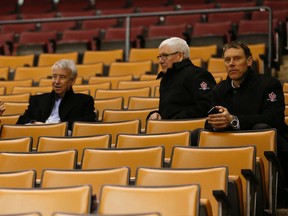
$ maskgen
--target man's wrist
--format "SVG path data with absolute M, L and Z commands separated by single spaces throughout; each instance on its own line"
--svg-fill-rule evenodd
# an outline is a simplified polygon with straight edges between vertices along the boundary
M 241 129 L 240 128 L 239 120 L 237 116 L 233 116 L 232 121 L 230 123 L 230 127 L 231 125 L 232 129 L 237 130 Z

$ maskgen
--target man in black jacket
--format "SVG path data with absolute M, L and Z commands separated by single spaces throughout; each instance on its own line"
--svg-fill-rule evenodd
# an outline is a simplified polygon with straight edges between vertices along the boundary
M 162 70 L 159 74 L 157 78 L 161 78 L 160 89 L 160 95 L 159 110 L 154 112 L 149 115 L 148 119 L 184 119 L 206 117 L 208 109 L 211 107 L 210 102 L 209 94 L 216 83 L 211 73 L 204 69 L 194 65 L 189 58 L 190 56 L 190 52 L 189 47 L 185 40 L 177 37 L 172 37 L 162 42 L 159 47 L 159 54 L 157 57 Z
M 26 110 L 24 114 L 19 117 L 17 124 L 40 124 L 49 123 L 68 122 L 68 129 L 71 130 L 74 121 L 83 121 L 92 122 L 96 121 L 96 115 L 94 111 L 94 102 L 93 98 L 89 95 L 81 94 L 74 93 L 72 86 L 75 82 L 77 75 L 77 69 L 74 61 L 67 59 L 62 59 L 54 64 L 52 67 L 52 85 L 53 89 L 52 92 L 33 96 L 30 97 L 28 109 Z
M 212 104 L 218 113 L 208 115 L 206 128 L 215 131 L 231 131 L 273 128 L 277 128 L 277 144 L 278 156 L 282 165 L 286 179 L 282 182 L 287 181 L 288 171 L 288 144 L 287 139 L 288 129 L 285 123 L 284 114 L 285 105 L 283 89 L 280 81 L 275 78 L 257 73 L 251 69 L 253 61 L 252 55 L 247 45 L 239 41 L 233 41 L 224 46 L 223 51 L 223 57 L 228 77 L 223 81 L 216 85 L 212 92 Z M 278 201 L 285 201 L 288 205 L 287 198 L 278 199 Z M 283 190 L 278 192 L 283 192 Z

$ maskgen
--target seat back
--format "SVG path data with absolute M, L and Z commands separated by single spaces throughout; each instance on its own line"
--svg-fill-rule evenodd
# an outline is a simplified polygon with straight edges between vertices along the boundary
M 111 145 L 111 135 L 107 134 L 103 134 L 101 135 L 88 136 L 76 137 L 61 137 L 43 136 L 39 137 L 39 139 L 37 145 L 37 152 L 58 151 L 63 150 L 76 149 L 78 153 L 78 158 L 77 162 L 79 166 L 81 163 L 82 155 L 85 148 L 109 148 Z
M 32 137 L 28 136 L 24 136 L 26 137 L 12 138 L 8 138 L 0 139 L 0 152 L 28 152 L 32 151 Z
M 243 198 L 239 198 L 241 208 L 241 212 L 245 215 L 250 212 L 250 185 L 248 181 L 242 175 L 242 169 L 250 170 L 255 174 L 256 160 L 256 146 L 248 146 L 219 148 L 213 147 L 215 148 L 187 147 L 176 146 L 173 149 L 171 161 L 171 168 L 203 168 L 211 166 L 227 166 L 229 170 L 229 175 L 241 176 L 242 186 L 242 190 Z
M 122 214 L 150 212 L 158 212 L 162 215 L 168 216 L 183 215 L 189 215 L 194 216 L 198 215 L 199 211 L 200 188 L 199 185 L 166 186 L 148 187 L 139 187 L 116 186 L 104 185 L 101 191 L 98 213 L 103 214 Z M 118 200 L 118 204 L 116 204 L 115 200 Z
M 15 70 L 17 67 L 22 66 L 33 66 L 34 58 L 34 54 L 30 54 L 32 55 L 13 56 L 0 56 L 0 66 L 9 67 L 11 69 Z
M 161 79 L 156 79 L 154 80 L 135 81 L 120 81 L 118 84 L 118 89 L 132 89 L 146 87 L 151 87 L 151 95 L 154 95 L 154 90 L 156 86 L 160 86 L 160 83 Z
M 36 174 L 35 170 L 20 170 L 22 171 L 8 172 L 4 172 L 0 173 L 0 187 L 3 188 L 34 188 L 35 186 L 36 178 Z
M 67 122 L 60 122 L 62 123 L 48 124 L 27 125 L 2 125 L 1 128 L 1 138 L 12 138 L 26 136 L 31 136 L 33 139 L 33 149 L 36 149 L 37 141 L 39 136 L 67 136 L 68 126 Z
M 251 145 L 255 145 L 257 149 L 257 157 L 260 157 L 262 159 L 264 166 L 264 173 L 263 180 L 265 187 L 265 192 L 267 199 L 266 201 L 272 205 L 271 201 L 275 200 L 275 196 L 273 199 L 273 194 L 276 186 L 272 184 L 276 184 L 275 180 L 272 179 L 276 178 L 272 176 L 273 170 L 271 162 L 265 157 L 265 152 L 271 152 L 276 154 L 276 145 L 277 133 L 275 129 L 267 129 L 263 130 L 244 131 L 234 132 L 230 132 L 220 133 L 203 130 L 200 131 L 199 135 L 199 139 L 198 146 L 203 147 L 221 147 L 236 146 Z
M 77 92 L 85 90 L 89 90 L 91 96 L 94 97 L 97 90 L 100 89 L 104 89 L 109 90 L 111 88 L 111 84 L 110 82 L 106 82 L 104 83 L 90 84 L 74 85 L 73 86 L 73 90 Z
M 158 110 L 159 104 L 159 98 L 157 97 L 137 97 L 133 96 L 129 98 L 128 105 L 127 109 L 130 110 L 144 109 L 155 108 L 153 109 Z
M 193 130 L 197 128 L 204 128 L 204 123 L 205 125 L 206 118 L 201 118 L 197 119 L 191 119 L 177 120 L 148 120 L 147 122 L 146 133 L 149 134 L 161 133 L 174 132 L 188 130 Z
M 14 114 L 16 115 L 4 115 L 0 116 L 0 125 L 9 124 L 16 124 L 18 120 L 20 115 L 18 114 Z
M 131 120 L 140 119 L 141 123 L 141 131 L 144 132 L 146 127 L 146 121 L 147 117 L 149 114 L 150 113 L 156 109 L 147 109 L 129 110 L 113 110 L 107 109 L 103 111 L 102 123 L 103 122 L 118 122 Z
M 141 166 L 150 167 L 157 167 L 159 168 L 163 166 L 164 156 L 164 150 L 163 146 L 157 146 L 155 147 L 151 147 L 120 149 L 85 149 L 83 154 L 82 167 L 83 170 L 92 169 L 114 168 L 119 167 L 126 166 L 130 167 L 131 171 L 131 178 L 133 179 L 135 176 L 136 169 Z
M 0 78 L 2 78 L 4 80 L 8 80 L 9 74 L 9 67 L 8 66 L 6 67 L 1 67 L 0 70 Z M 0 40 L 1 42 L 1 38 Z
M 142 167 L 137 169 L 135 184 L 137 186 L 150 186 L 179 185 L 195 183 L 200 185 L 201 189 L 201 198 L 208 199 L 212 206 L 213 215 L 222 215 L 222 208 L 221 204 L 217 201 L 213 195 L 213 191 L 223 191 L 226 195 L 228 191 L 228 168 L 224 166 L 220 167 L 216 167 L 197 169 L 170 169 L 145 168 Z M 213 181 L 210 180 L 213 179 Z
M 97 62 L 99 63 L 87 64 L 78 64 L 77 66 L 77 70 L 78 76 L 82 76 L 85 81 L 88 81 L 90 77 L 95 77 L 97 73 L 97 75 L 103 75 L 104 66 L 103 62 Z
M 30 93 L 31 95 L 35 95 L 40 93 L 44 93 L 51 92 L 52 90 L 52 85 L 50 86 L 17 86 L 13 87 L 12 92 L 14 94 Z
M 33 212 L 35 211 L 39 212 L 43 215 L 52 215 L 55 211 L 62 212 L 84 214 L 86 214 L 90 212 L 92 192 L 91 186 L 87 185 L 80 186 L 66 187 L 61 188 L 37 189 L 0 189 L 0 200 L 1 198 L 0 207 L 0 214 L 12 214 L 24 212 Z M 17 208 L 15 208 L 15 200 L 17 200 Z
M 31 94 L 29 93 L 23 93 L 19 94 L 10 94 L 0 95 L 0 100 L 4 102 L 28 102 Z
M 28 107 L 29 103 L 27 102 L 4 102 L 4 105 L 6 109 L 5 111 L 5 115 L 12 115 L 19 114 L 23 114 Z
M 72 130 L 72 136 L 83 136 L 99 134 L 111 134 L 112 138 L 111 142 L 113 146 L 114 143 L 115 145 L 117 134 L 122 133 L 136 134 L 140 133 L 140 120 L 138 119 L 136 120 L 127 121 L 119 122 L 107 122 L 103 123 L 101 122 L 92 123 L 82 122 L 74 122 Z
M 190 58 L 192 59 L 196 58 L 200 58 L 206 63 L 207 63 L 209 59 L 213 56 L 217 54 L 217 45 L 213 44 L 215 45 L 199 46 L 191 46 L 189 47 L 190 51 Z
M 68 53 L 42 53 L 39 55 L 38 66 L 51 66 L 57 61 L 63 59 L 70 59 L 74 61 L 77 65 L 78 59 L 78 52 L 72 52 Z M 54 27 L 56 26 L 54 25 L 53 25 Z
M 123 97 L 114 97 L 116 98 L 100 99 L 95 99 L 94 102 L 94 106 L 96 111 L 97 109 L 98 115 L 98 121 L 102 121 L 103 111 L 106 109 L 120 110 L 123 109 L 123 105 L 124 101 Z
M 129 99 L 129 97 L 134 96 L 150 97 L 151 95 L 151 88 L 149 87 L 141 87 L 143 88 L 127 89 L 112 89 L 108 90 L 102 89 L 98 89 L 95 94 L 95 99 L 113 98 L 116 97 L 123 97 L 124 99 L 124 108 L 127 108 Z
M 107 82 L 111 82 L 111 89 L 118 89 L 118 83 L 121 81 L 132 81 L 133 77 L 133 75 L 126 75 L 122 76 L 112 76 L 114 77 L 106 76 L 102 76 L 90 77 L 88 81 L 89 84 L 93 84 Z
M 123 57 L 124 52 L 123 49 L 118 49 L 116 50 L 98 51 L 85 51 L 84 53 L 83 60 L 83 64 L 95 63 L 102 62 L 106 65 L 110 65 L 113 62 L 119 61 L 123 61 L 124 55 Z
M 67 151 L 44 152 L 40 152 L 18 153 L 0 153 L 1 168 L 0 169 L 1 172 L 7 172 L 14 171 L 27 170 L 31 169 L 35 170 L 37 174 L 36 179 L 38 184 L 40 182 L 43 170 L 48 168 L 55 169 L 76 169 L 77 151 L 75 150 L 65 150 Z
M 33 83 L 33 80 L 31 79 L 27 79 L 25 80 L 12 80 L 2 81 L 0 82 L 0 86 L 4 86 L 5 88 L 5 94 L 12 94 L 12 92 L 13 88 L 17 86 L 21 86 L 22 88 L 22 86 L 31 87 Z M 6 96 L 4 95 L 0 97 Z
M 120 167 L 118 168 L 105 169 L 91 170 L 50 170 L 48 169 L 43 171 L 43 174 L 41 184 L 41 188 L 46 188 L 74 186 L 79 185 L 88 184 L 92 186 L 93 195 L 97 195 L 96 196 L 98 200 L 100 196 L 100 190 L 103 184 L 120 185 L 129 185 L 130 168 L 126 167 Z
M 158 48 L 132 48 L 130 49 L 129 62 L 145 61 L 150 60 L 154 63 L 158 64 L 158 60 L 157 57 L 159 53 L 159 52 Z
M 48 67 L 17 67 L 15 71 L 14 80 L 18 80 L 33 79 L 33 81 L 38 83 L 41 78 L 46 78 L 50 76 L 51 76 L 51 68 L 50 66 Z
M 152 70 L 152 61 L 142 61 L 140 62 L 115 62 L 111 63 L 109 69 L 109 73 L 108 71 L 109 76 L 113 76 L 130 75 L 134 75 L 132 76 L 136 79 L 139 78 L 141 74 L 145 74 L 147 72 L 151 72 Z
M 159 134 L 119 134 L 117 137 L 116 146 L 114 147 L 119 148 L 132 148 L 154 146 L 162 146 L 163 144 L 165 151 L 165 162 L 170 162 L 172 151 L 173 146 L 189 146 L 190 144 L 190 132 L 188 131 L 183 131 L 181 132 L 175 132 Z

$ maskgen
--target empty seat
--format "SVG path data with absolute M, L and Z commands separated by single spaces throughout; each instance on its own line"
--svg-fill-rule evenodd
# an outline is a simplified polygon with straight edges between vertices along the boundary
M 57 61 L 63 59 L 69 59 L 73 60 L 77 65 L 78 61 L 78 52 L 72 52 L 68 53 L 53 53 L 47 54 L 49 53 L 43 53 L 39 55 L 38 63 L 37 66 L 51 66 Z
M 112 137 L 111 144 L 114 145 L 116 141 L 116 138 L 117 134 L 121 133 L 138 134 L 140 133 L 140 120 L 138 119 L 136 120 L 125 121 L 119 122 L 104 122 L 106 123 L 100 122 L 93 123 L 79 122 L 74 122 L 72 130 L 72 136 L 83 136 L 99 134 L 111 134 Z
M 43 170 L 48 168 L 55 169 L 75 169 L 76 167 L 77 154 L 76 150 L 69 150 L 62 151 L 46 152 L 29 152 L 24 153 L 16 152 L 6 153 L 4 152 L 0 153 L 1 168 L 0 169 L 1 172 L 17 171 L 26 170 L 32 170 L 30 169 L 36 170 L 36 178 L 38 183 L 40 182 Z
M 157 63 L 158 65 L 158 61 L 157 57 L 159 53 L 159 52 L 158 48 L 132 48 L 130 49 L 129 60 L 130 62 L 145 61 L 150 60 L 154 63 Z
M 160 120 L 148 120 L 147 123 L 146 134 L 155 134 L 159 133 L 176 132 L 182 131 L 193 130 L 197 128 L 204 128 L 204 123 L 205 125 L 206 118 L 201 118 L 197 119 L 184 119 Z
M 11 138 L 5 138 L 0 140 L 0 151 L 3 152 L 28 152 L 32 151 L 32 137 L 28 136 L 23 136 L 25 137 Z
M 171 168 L 205 168 L 211 166 L 228 166 L 229 171 L 229 175 L 240 176 L 242 183 L 242 187 L 239 188 L 239 192 L 240 194 L 238 198 L 239 203 L 234 203 L 230 202 L 231 206 L 231 210 L 235 211 L 241 215 L 250 215 L 250 211 L 254 211 L 255 204 L 254 200 L 255 196 L 255 188 L 252 186 L 256 183 L 252 181 L 256 178 L 255 174 L 256 160 L 256 147 L 251 145 L 251 146 L 232 147 L 220 148 L 215 147 L 213 148 L 189 147 L 175 146 L 173 149 L 171 163 Z M 242 169 L 250 170 L 250 176 L 242 176 Z M 235 210 L 237 209 L 236 205 L 241 209 Z M 241 159 L 241 163 L 237 162 Z
M 102 118 L 102 122 L 118 122 L 125 121 L 129 120 L 140 119 L 141 123 L 141 131 L 143 131 L 144 133 L 146 126 L 146 121 L 148 114 L 155 110 L 154 108 L 149 108 L 147 109 L 128 110 L 111 110 L 107 109 L 103 111 Z
M 0 187 L 3 188 L 34 188 L 35 186 L 36 178 L 36 174 L 35 170 L 22 170 L 24 171 L 5 172 L 0 173 Z
M 0 66 L 8 67 L 12 70 L 15 70 L 16 67 L 21 66 L 33 66 L 34 62 L 34 59 L 35 55 L 33 54 L 29 54 L 31 55 L 15 56 L 0 56 Z
M 135 178 L 136 169 L 141 166 L 159 168 L 163 167 L 164 159 L 164 148 L 161 146 L 156 146 L 154 147 L 131 148 L 119 149 L 121 148 L 115 149 L 85 149 L 83 155 L 82 166 L 82 170 L 93 169 L 114 168 L 126 166 L 130 167 L 131 171 L 131 176 L 130 174 L 131 180 Z M 110 159 L 113 158 L 113 160 Z
M 96 50 L 96 38 L 99 37 L 99 33 L 100 29 L 94 28 L 96 29 L 80 30 L 66 30 L 62 31 L 62 34 L 61 39 L 56 41 L 55 50 L 56 53 L 70 52 L 74 52 L 76 51 L 82 53 L 86 51 L 87 50 Z
M 164 146 L 165 154 L 165 162 L 169 164 L 172 152 L 173 145 L 174 146 L 189 146 L 190 144 L 190 132 L 188 131 L 183 131 L 181 132 L 162 133 L 160 134 L 118 134 L 115 147 L 118 148 L 132 148 L 154 146 Z
M 101 135 L 88 136 L 66 137 L 44 136 L 40 136 L 38 140 L 37 145 L 36 152 L 54 151 L 67 150 L 72 149 L 76 149 L 78 153 L 77 157 L 79 157 L 77 161 L 78 165 L 81 165 L 82 155 L 85 148 L 109 148 L 111 145 L 111 136 L 108 134 L 105 134 Z
M 96 29 L 94 28 L 106 29 L 108 27 L 117 27 L 119 22 L 117 18 L 110 18 L 108 19 L 103 19 L 87 20 L 83 20 L 82 23 L 82 29 Z
M 73 86 L 73 90 L 78 92 L 81 91 L 85 90 L 89 90 L 89 94 L 93 97 L 95 96 L 97 90 L 110 90 L 111 86 L 111 83 L 109 82 L 104 82 L 102 83 L 90 84 L 74 85 Z
M 127 28 L 122 28 L 118 27 L 118 28 L 109 27 L 105 29 L 105 31 L 104 36 L 100 39 L 99 48 L 101 50 L 110 50 L 121 49 L 125 49 L 126 29 Z M 130 27 L 130 35 L 129 33 L 130 41 L 130 47 L 139 47 L 139 41 L 138 37 L 143 36 L 144 32 L 144 28 L 141 26 Z
M 150 61 L 141 61 L 139 62 L 115 62 L 111 63 L 109 69 L 109 73 L 108 71 L 109 76 L 114 76 L 129 75 L 133 75 L 133 76 L 136 80 L 142 74 L 153 71 L 152 70 L 152 62 Z
M 33 149 L 35 149 L 37 144 L 38 138 L 40 136 L 66 136 L 68 132 L 67 131 L 67 122 L 63 122 L 55 124 L 27 125 L 1 125 L 1 138 L 13 138 L 25 136 L 31 136 L 33 139 Z
M 160 214 L 168 216 L 183 215 L 199 215 L 200 195 L 200 189 L 199 185 L 164 186 L 150 187 L 140 187 L 114 186 L 104 185 L 101 191 L 98 213 L 103 214 L 124 214 L 126 215 L 130 213 L 156 212 L 160 212 Z M 116 204 L 115 200 L 119 200 Z
M 151 95 L 151 88 L 149 87 L 141 87 L 143 88 L 125 89 L 112 89 L 108 90 L 102 89 L 98 89 L 95 94 L 95 99 L 113 98 L 116 97 L 123 97 L 124 99 L 124 108 L 127 108 L 129 99 L 129 97 L 134 96 L 150 97 Z
M 123 49 L 118 49 L 118 50 L 100 51 L 85 51 L 84 53 L 83 60 L 83 64 L 96 63 L 102 62 L 106 65 L 110 65 L 113 62 L 119 61 L 123 61 L 123 53 L 124 55 Z
M 41 183 L 41 188 L 46 188 L 74 186 L 88 184 L 92 186 L 92 195 L 96 196 L 96 200 L 93 201 L 99 202 L 100 192 L 102 186 L 106 184 L 113 185 L 129 185 L 130 169 L 127 167 L 121 167 L 117 168 L 86 170 L 58 170 L 50 169 L 44 170 Z M 93 203 L 93 207 L 97 207 L 97 203 Z
M 50 53 L 54 51 L 52 46 L 53 40 L 55 43 L 57 36 L 56 31 L 49 31 L 45 32 L 23 32 L 19 35 L 19 39 L 18 42 L 13 44 L 13 54 L 16 55 L 34 54 L 36 55 L 42 53 Z
M 25 93 L 21 94 L 10 94 L 0 95 L 0 100 L 6 102 L 6 101 L 9 102 L 7 101 L 12 102 L 28 102 L 30 97 L 30 93 Z
M 91 76 L 88 81 L 89 84 L 93 84 L 106 82 L 110 82 L 111 84 L 111 89 L 118 89 L 118 85 L 120 81 L 132 81 L 133 77 L 133 75 L 125 75 L 123 76 L 97 76 L 93 77 Z
M 27 102 L 4 102 L 4 105 L 6 109 L 4 114 L 7 115 L 23 114 L 28 107 L 29 103 Z
M 207 45 L 212 45 L 216 43 L 217 47 L 222 47 L 225 43 L 230 41 L 231 39 L 231 35 L 230 35 L 232 28 L 232 22 L 230 21 L 224 21 L 226 22 L 210 23 L 195 23 L 193 29 L 190 40 L 190 46 L 197 46 L 202 45 L 200 46 Z
M 102 121 L 103 112 L 105 109 L 122 110 L 123 108 L 124 101 L 123 97 L 114 97 L 116 98 L 99 99 L 95 99 L 94 102 L 94 106 L 96 111 L 97 109 L 98 117 L 98 121 Z
M 153 25 L 149 26 L 147 30 L 147 36 L 145 36 L 144 41 L 144 47 L 147 48 L 155 48 L 159 47 L 160 43 L 164 40 L 170 37 L 179 37 L 185 39 L 188 31 L 186 24 L 180 24 L 176 25 L 163 25 L 159 26 Z
M 5 94 L 7 94 L 7 96 L 4 95 L 0 97 L 7 97 L 8 100 L 9 98 L 8 94 L 9 95 L 12 94 L 13 89 L 14 88 L 18 86 L 21 87 L 32 87 L 33 81 L 32 79 L 25 79 L 21 80 L 12 80 L 2 81 L 0 82 L 0 86 L 6 87 L 5 88 Z M 21 99 L 17 96 L 18 100 L 17 102 L 23 101 L 25 98 L 25 103 L 27 97 L 24 97 L 23 100 Z M 10 95 L 12 96 L 10 98 L 14 96 Z
M 66 187 L 59 188 L 39 189 L 1 189 L 0 192 L 1 204 L 0 202 L 1 207 L 0 214 L 11 214 L 27 212 L 39 212 L 44 215 L 52 215 L 55 211 L 62 212 L 84 214 L 90 213 L 91 209 L 91 204 L 92 190 L 91 186 L 87 185 L 80 186 Z M 18 200 L 17 204 L 17 208 L 15 208 L 15 200 Z
M 216 200 L 220 197 L 215 198 L 212 194 L 223 192 L 223 199 L 227 199 L 228 187 L 228 168 L 224 166 L 220 167 L 213 167 L 198 169 L 199 168 L 191 169 L 168 169 L 146 168 L 138 168 L 136 176 L 135 185 L 138 186 L 158 186 L 179 185 L 195 183 L 200 185 L 201 189 L 201 198 L 208 199 L 212 207 L 213 215 L 225 215 L 225 209 L 227 212 L 227 203 L 223 203 L 219 200 Z M 213 179 L 213 181 L 210 180 Z
M 127 109 L 130 110 L 145 109 L 149 109 L 154 108 L 152 109 L 158 110 L 159 106 L 159 98 L 157 97 L 139 97 L 133 96 L 129 98 L 128 105 Z
M 17 67 L 14 74 L 14 80 L 23 80 L 32 79 L 33 81 L 33 82 L 37 83 L 39 82 L 41 78 L 47 78 L 51 76 L 51 67 L 49 66 L 45 67 Z
M 151 87 L 151 95 L 154 95 L 154 90 L 156 86 L 160 86 L 160 83 L 161 79 L 154 79 L 156 80 L 152 80 L 136 81 L 120 81 L 118 84 L 118 89 L 129 89 L 138 88 L 147 87 Z

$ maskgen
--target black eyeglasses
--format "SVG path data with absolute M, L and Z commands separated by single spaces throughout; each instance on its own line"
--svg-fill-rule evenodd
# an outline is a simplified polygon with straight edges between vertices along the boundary
M 160 55 L 157 56 L 158 61 L 162 60 L 161 59 L 166 61 L 167 60 L 169 56 L 174 55 L 180 52 L 181 51 L 179 51 L 172 53 L 168 54 L 164 54 Z

